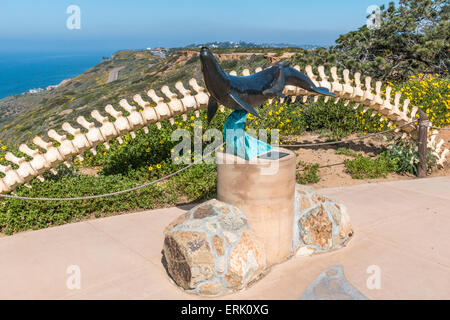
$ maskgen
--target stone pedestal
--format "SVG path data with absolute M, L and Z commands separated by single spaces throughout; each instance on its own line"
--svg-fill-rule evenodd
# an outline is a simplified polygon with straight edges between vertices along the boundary
M 239 208 L 245 213 L 256 236 L 264 245 L 268 266 L 284 261 L 292 253 L 292 234 L 294 218 L 294 209 L 296 157 L 292 151 L 282 149 L 273 150 L 289 154 L 279 159 L 252 159 L 247 161 L 227 153 L 217 153 L 218 180 L 217 187 L 218 200 L 231 204 Z

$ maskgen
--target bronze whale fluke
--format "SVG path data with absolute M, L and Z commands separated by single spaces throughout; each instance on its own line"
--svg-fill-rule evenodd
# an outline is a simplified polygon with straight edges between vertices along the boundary
M 212 120 L 218 108 L 218 103 L 235 110 L 242 109 L 260 118 L 254 107 L 260 106 L 268 99 L 276 97 L 285 97 L 282 91 L 286 85 L 291 85 L 299 87 L 308 91 L 330 96 L 336 96 L 326 88 L 322 87 L 318 87 L 303 73 L 283 63 L 266 69 L 254 74 L 247 76 L 233 76 L 224 72 L 213 55 L 207 47 L 202 47 L 200 54 L 201 66 L 205 84 L 210 94 L 207 114 L 208 122 Z

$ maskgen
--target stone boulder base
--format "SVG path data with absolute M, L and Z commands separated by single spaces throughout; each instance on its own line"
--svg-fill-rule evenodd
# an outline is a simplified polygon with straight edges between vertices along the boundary
M 353 232 L 345 206 L 328 197 L 316 193 L 313 188 L 301 185 L 297 185 L 295 195 L 295 214 L 293 230 L 293 250 L 296 255 L 302 256 L 306 256 L 321 252 L 328 252 L 343 247 L 351 239 Z
M 214 296 L 243 289 L 251 282 L 259 278 L 262 274 L 266 267 L 266 259 L 263 245 L 257 241 L 244 213 L 238 208 L 214 199 L 197 206 L 171 223 L 165 230 L 165 238 L 163 250 L 164 257 L 167 264 L 167 270 L 175 283 L 186 291 L 205 296 Z

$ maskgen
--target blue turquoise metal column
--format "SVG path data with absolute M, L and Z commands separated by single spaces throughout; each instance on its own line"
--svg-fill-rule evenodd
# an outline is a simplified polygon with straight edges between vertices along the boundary
M 227 145 L 227 152 L 230 152 L 235 155 L 248 160 L 258 156 L 259 155 L 272 150 L 272 146 L 261 141 L 245 133 L 245 125 L 248 114 L 245 110 L 234 110 L 227 119 L 224 125 L 224 139 Z

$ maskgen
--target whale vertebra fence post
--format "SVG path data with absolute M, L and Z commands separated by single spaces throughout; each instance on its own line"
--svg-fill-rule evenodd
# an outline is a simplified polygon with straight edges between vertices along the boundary
M 13 191 L 17 186 L 22 184 L 27 185 L 32 179 L 37 178 L 43 180 L 42 174 L 47 171 L 56 173 L 55 169 L 58 164 L 62 163 L 69 167 L 71 159 L 75 156 L 82 158 L 83 152 L 89 150 L 96 154 L 96 146 L 102 144 L 109 149 L 109 141 L 116 139 L 122 144 L 122 135 L 129 132 L 134 139 L 136 130 L 141 129 L 148 133 L 148 126 L 154 124 L 160 129 L 162 120 L 168 120 L 173 125 L 175 115 L 180 115 L 185 119 L 188 112 L 193 110 L 198 118 L 201 109 L 206 109 L 208 104 L 209 96 L 205 89 L 193 78 L 188 82 L 193 91 L 186 89 L 181 81 L 176 83 L 175 88 L 184 97 L 180 99 L 167 85 L 160 90 L 170 102 L 165 102 L 164 98 L 158 96 L 155 90 L 151 89 L 145 94 L 153 101 L 153 105 L 139 94 L 134 95 L 132 99 L 139 106 L 141 110 L 129 104 L 126 99 L 122 99 L 119 105 L 130 114 L 126 117 L 122 111 L 117 110 L 111 105 L 106 106 L 104 111 L 110 116 L 116 118 L 114 122 L 109 121 L 108 117 L 95 110 L 91 112 L 92 119 L 98 122 L 101 126 L 82 117 L 76 119 L 77 124 L 86 129 L 88 133 L 83 133 L 80 128 L 76 128 L 67 122 L 62 125 L 62 129 L 74 138 L 70 140 L 68 135 L 61 135 L 53 129 L 47 132 L 48 138 L 58 143 L 57 148 L 52 142 L 40 137 L 35 137 L 32 142 L 44 151 L 33 149 L 23 143 L 18 149 L 28 156 L 32 159 L 28 161 L 23 157 L 17 157 L 11 153 L 5 154 L 5 159 L 11 163 L 17 165 L 18 169 L 13 169 L 11 165 L 4 166 L 0 164 L 0 170 L 5 176 L 0 179 L 0 193 L 7 193 Z M 403 131 L 408 134 L 414 134 L 416 130 L 414 123 L 419 109 L 415 106 L 409 106 L 410 100 L 404 99 L 402 103 L 402 93 L 396 93 L 392 102 L 392 88 L 387 86 L 383 97 L 381 81 L 377 81 L 373 90 L 372 77 L 366 77 L 363 84 L 360 73 L 355 73 L 352 80 L 349 69 L 344 70 L 341 78 L 338 74 L 337 67 L 332 67 L 327 75 L 323 66 L 317 67 L 318 77 L 314 72 L 312 66 L 306 66 L 305 72 L 315 85 L 323 87 L 336 94 L 336 98 L 332 98 L 336 104 L 342 99 L 347 106 L 351 101 L 355 110 L 362 106 L 363 112 L 369 112 L 373 117 L 378 113 L 382 114 L 381 121 L 389 119 L 389 126 L 396 125 L 395 131 Z M 304 103 L 311 95 L 316 103 L 321 94 L 310 92 L 294 86 L 285 86 L 283 93 L 294 101 L 301 95 Z M 449 149 L 441 150 L 444 141 L 436 141 L 434 132 L 426 146 L 435 148 L 434 152 L 438 159 L 438 165 L 443 166 Z M 250 71 L 246 68 L 242 74 L 249 75 Z M 324 100 L 328 101 L 330 97 L 325 95 Z M 300 71 L 300 66 L 293 67 Z
M 428 127 L 430 123 L 426 114 L 421 109 L 419 115 L 420 116 L 419 120 L 418 133 L 418 143 L 419 159 L 418 172 L 417 176 L 420 178 L 426 177 L 428 169 L 427 162 L 427 147 Z

